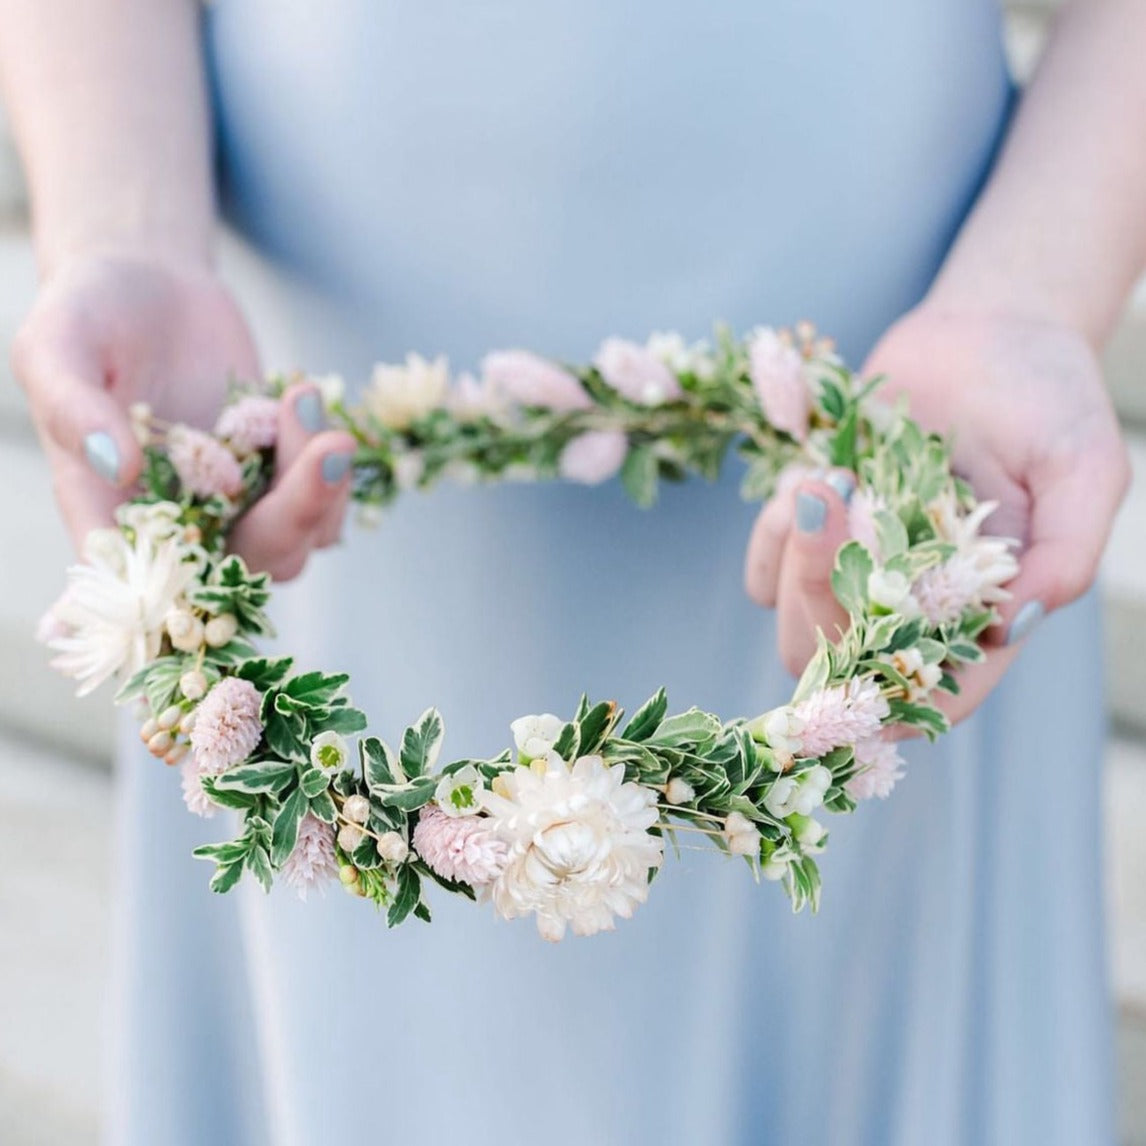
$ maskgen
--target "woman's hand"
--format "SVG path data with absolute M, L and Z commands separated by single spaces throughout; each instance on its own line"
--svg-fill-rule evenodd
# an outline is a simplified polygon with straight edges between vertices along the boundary
M 57 500 L 78 549 L 90 529 L 110 523 L 114 507 L 127 497 L 140 472 L 143 456 L 130 427 L 126 409 L 132 402 L 148 402 L 157 418 L 208 427 L 214 424 L 230 377 L 259 378 L 258 360 L 246 323 L 226 289 L 207 268 L 195 262 L 170 262 L 110 252 L 71 260 L 53 271 L 12 347 L 14 374 L 28 395 L 33 420 L 51 466 Z M 343 432 L 323 432 L 322 405 L 315 387 L 302 385 L 287 393 L 280 416 L 278 462 L 272 490 L 234 527 L 231 544 L 255 568 L 268 571 L 279 580 L 299 573 L 311 550 L 337 541 L 348 495 L 353 439 Z
M 1130 475 L 1127 454 L 1094 351 L 1080 334 L 1061 324 L 1034 319 L 952 310 L 924 302 L 889 330 L 865 364 L 863 375 L 887 374 L 886 395 L 907 394 L 912 417 L 929 429 L 953 435 L 955 467 L 982 500 L 998 500 L 999 508 L 986 524 L 987 532 L 1016 538 L 1021 542 L 1019 575 L 1009 587 L 1013 597 L 1001 607 L 1002 622 L 987 632 L 988 660 L 963 672 L 958 697 L 942 695 L 940 705 L 956 721 L 975 710 L 1016 656 L 1020 642 L 1046 613 L 1073 601 L 1091 585 Z M 831 593 L 830 576 L 835 552 L 848 537 L 846 504 L 853 486 L 852 476 L 840 471 L 801 481 L 775 498 L 761 513 L 751 539 L 746 566 L 748 592 L 761 604 L 779 608 L 780 653 L 790 672 L 798 673 L 814 651 L 816 627 L 833 637 L 848 621 Z

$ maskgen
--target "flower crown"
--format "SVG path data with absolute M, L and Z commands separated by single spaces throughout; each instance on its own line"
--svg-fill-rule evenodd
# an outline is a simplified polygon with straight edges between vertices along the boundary
M 352 495 L 371 519 L 400 492 L 450 478 L 467 482 L 558 478 L 594 484 L 617 474 L 638 506 L 652 505 L 660 481 L 715 476 L 732 448 L 747 465 L 741 491 L 748 500 L 770 496 L 788 474 L 832 466 L 855 471 L 859 484 L 848 509 L 852 538 L 837 554 L 831 585 L 851 624 L 834 644 L 824 634 L 789 703 L 751 718 L 728 720 L 695 708 L 671 715 L 662 689 L 626 720 L 615 703 L 582 698 L 571 717 L 531 715 L 512 721 L 514 747 L 491 759 L 462 758 L 440 765 L 443 719 L 432 707 L 403 732 L 396 748 L 365 732 L 367 719 L 347 698 L 347 675 L 295 670 L 293 658 L 260 656 L 252 642 L 268 633 L 269 580 L 226 551 L 227 528 L 265 490 L 273 467 L 279 401 L 290 378 L 235 389 L 213 432 L 159 424 L 145 406 L 131 410 L 146 461 L 139 496 L 118 511 L 118 528 L 96 531 L 42 629 L 59 669 L 78 681 L 81 696 L 111 677 L 123 678 L 116 700 L 139 705 L 142 738 L 153 755 L 181 768 L 185 802 L 200 816 L 224 807 L 239 813 L 236 838 L 195 850 L 215 864 L 211 888 L 225 893 L 248 871 L 268 890 L 277 875 L 301 894 L 332 879 L 385 909 L 388 925 L 430 916 L 425 883 L 489 902 L 503 918 L 531 915 L 547 940 L 610 929 L 644 900 L 669 844 L 693 837 L 744 860 L 755 876 L 782 883 L 796 909 L 819 902 L 820 880 L 815 858 L 828 840 L 819 812 L 852 812 L 861 800 L 889 795 L 904 765 L 884 729 L 907 725 L 934 738 L 949 726 L 933 699 L 937 690 L 955 691 L 958 666 L 983 659 L 977 642 L 1017 569 L 1010 542 L 979 532 L 991 510 L 951 473 L 948 449 L 843 366 L 828 342 L 804 324 L 791 333 L 759 328 L 740 340 L 720 328 L 713 343 L 686 344 L 678 334 L 656 334 L 643 345 L 611 337 L 588 366 L 571 368 L 520 350 L 487 355 L 478 377 L 450 379 L 444 359 L 378 366 L 360 404 L 349 406 L 338 378 L 318 379 L 330 421 L 356 437 Z

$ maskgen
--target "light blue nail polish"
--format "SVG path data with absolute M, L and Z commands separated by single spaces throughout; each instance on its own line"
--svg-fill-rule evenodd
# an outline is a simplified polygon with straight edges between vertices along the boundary
M 849 503 L 855 490 L 855 480 L 850 473 L 835 471 L 827 475 L 824 480 L 840 497 L 846 506 Z
M 312 390 L 301 394 L 294 402 L 296 417 L 305 430 L 311 433 L 317 433 L 325 427 L 325 416 L 320 395 Z
M 815 534 L 820 532 L 824 526 L 827 514 L 827 503 L 821 498 L 805 492 L 800 492 L 797 497 L 796 506 L 796 522 L 799 532 L 807 534 Z
M 1019 643 L 1035 628 L 1045 615 L 1045 607 L 1040 601 L 1032 600 L 1023 605 L 1014 618 L 1008 632 L 1006 641 L 1007 645 L 1013 645 Z
M 107 481 L 114 484 L 118 482 L 120 466 L 119 450 L 113 438 L 105 431 L 93 431 L 83 438 L 83 451 L 88 462 L 94 471 Z
M 350 453 L 331 453 L 324 457 L 321 464 L 321 470 L 324 481 L 332 485 L 340 483 L 349 471 L 352 459 Z

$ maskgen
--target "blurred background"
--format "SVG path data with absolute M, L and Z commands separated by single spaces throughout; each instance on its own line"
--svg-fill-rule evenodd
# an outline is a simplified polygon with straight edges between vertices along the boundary
M 76 702 L 67 683 L 53 675 L 33 637 L 36 621 L 60 590 L 71 553 L 53 509 L 48 476 L 7 364 L 7 347 L 34 295 L 35 279 L 21 175 L 0 115 L 0 496 L 0 1141 L 6 1146 L 81 1145 L 98 1141 L 103 1013 L 107 985 L 112 817 L 110 758 L 113 713 L 105 702 Z M 1107 669 L 1112 732 L 1104 767 L 1111 964 L 1118 1012 L 1122 1142 L 1146 1146 L 1146 830 L 1146 661 L 1139 652 L 1146 647 L 1146 284 L 1144 280 L 1108 353 L 1107 372 L 1131 446 L 1136 479 L 1105 562 L 1103 586 L 1108 643 Z M 268 366 L 293 365 L 281 288 L 253 254 L 228 238 L 222 251 L 225 271 L 249 309 Z M 1007 33 L 1015 74 L 1022 81 L 1036 62 L 1056 0 L 1007 2 Z

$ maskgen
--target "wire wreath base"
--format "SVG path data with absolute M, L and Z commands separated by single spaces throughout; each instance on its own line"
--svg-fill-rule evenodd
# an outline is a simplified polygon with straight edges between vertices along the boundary
M 781 490 L 787 474 L 839 466 L 858 477 L 848 514 L 853 538 L 837 554 L 831 585 L 851 624 L 834 642 L 824 634 L 788 705 L 732 721 L 695 708 L 671 714 L 662 689 L 626 720 L 614 702 L 582 699 L 570 717 L 530 714 L 512 722 L 514 746 L 491 759 L 461 758 L 440 765 L 444 721 L 432 707 L 403 732 L 395 747 L 366 733 L 366 717 L 349 701 L 347 675 L 296 670 L 293 658 L 260 656 L 253 642 L 268 633 L 269 580 L 226 551 L 228 528 L 266 490 L 273 467 L 280 401 L 291 378 L 236 386 L 212 433 L 159 423 L 145 406 L 131 410 L 146 461 L 138 495 L 117 512 L 117 528 L 95 531 L 41 629 L 60 670 L 78 680 L 81 695 L 118 676 L 117 702 L 138 705 L 142 738 L 153 755 L 181 768 L 185 801 L 196 813 L 237 812 L 235 837 L 194 852 L 215 864 L 211 887 L 225 893 L 248 871 L 269 891 L 277 876 L 303 894 L 332 880 L 385 910 L 388 925 L 430 917 L 425 884 L 491 903 L 502 918 L 532 915 L 546 940 L 607 930 L 643 902 L 670 846 L 694 839 L 743 860 L 756 877 L 781 883 L 796 910 L 819 902 L 817 860 L 829 837 L 817 813 L 848 813 L 864 799 L 889 795 L 903 764 L 884 730 L 903 724 L 934 738 L 948 728 L 935 694 L 958 691 L 957 669 L 984 656 L 977 642 L 1017 569 L 1010 542 L 980 532 L 992 509 L 951 473 L 949 448 L 843 366 L 828 342 L 803 325 L 792 332 L 758 328 L 741 340 L 719 328 L 712 343 L 687 344 L 677 335 L 654 335 L 644 344 L 608 339 L 588 366 L 564 366 L 521 350 L 490 354 L 479 374 L 451 380 L 443 359 L 377 367 L 359 405 L 348 405 L 339 379 L 318 379 L 329 422 L 354 434 L 353 496 L 370 518 L 403 491 L 449 481 L 620 479 L 638 506 L 652 505 L 660 481 L 716 476 L 730 450 L 746 462 L 743 496 L 760 500 Z

